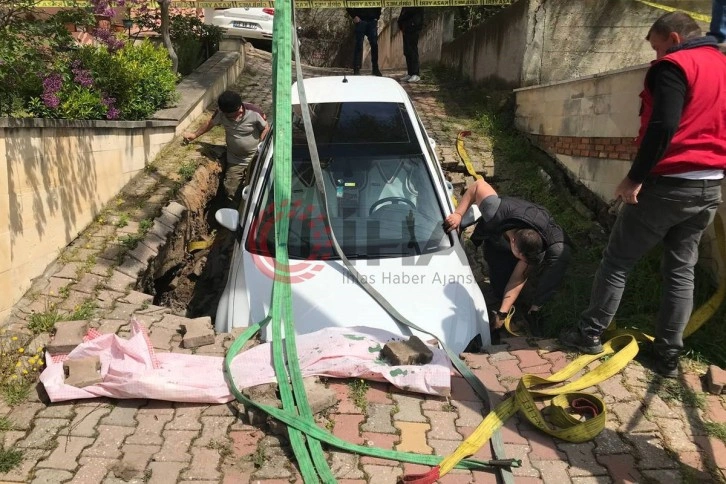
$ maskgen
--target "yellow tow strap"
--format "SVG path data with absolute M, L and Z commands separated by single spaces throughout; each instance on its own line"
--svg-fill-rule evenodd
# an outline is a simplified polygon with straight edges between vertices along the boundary
M 464 137 L 471 136 L 471 131 L 460 131 L 457 136 L 457 141 L 456 143 L 457 151 L 463 162 L 465 166 L 468 173 L 476 179 L 484 179 L 481 175 L 476 172 L 466 150 L 464 146 Z

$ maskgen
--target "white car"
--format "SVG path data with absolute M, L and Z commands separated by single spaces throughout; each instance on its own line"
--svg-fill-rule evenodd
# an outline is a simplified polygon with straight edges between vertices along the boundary
M 383 76 L 317 77 L 303 80 L 323 170 L 331 226 L 341 247 L 363 279 L 370 283 L 406 318 L 443 340 L 453 351 L 460 352 L 480 333 L 483 346 L 490 343 L 488 311 L 457 234 L 443 231 L 444 217 L 452 211 L 451 186 L 444 178 L 434 151 L 434 141 L 429 138 L 405 90 L 395 81 Z M 411 334 L 407 327 L 401 327 L 357 282 L 333 250 L 325 227 L 322 197 L 317 190 L 301 119 L 294 115 L 293 134 L 291 205 L 288 253 L 294 324 L 298 333 L 307 333 L 331 326 L 347 327 L 360 326 L 379 328 L 405 335 Z M 261 149 L 253 170 L 252 183 L 244 188 L 241 210 L 222 209 L 215 215 L 220 224 L 238 233 L 227 284 L 220 299 L 215 321 L 216 331 L 225 332 L 260 321 L 269 313 L 273 281 L 275 217 L 273 207 L 273 144 L 270 135 Z M 300 112 L 296 83 L 292 88 L 293 112 Z M 468 223 L 474 223 L 476 210 L 470 210 Z M 262 339 L 269 340 L 272 335 L 268 325 Z M 414 332 L 425 341 L 432 337 Z
M 204 9 L 204 21 L 206 24 L 215 25 L 223 28 L 228 35 L 242 37 L 250 39 L 272 40 L 273 34 L 273 28 L 274 8 L 261 8 L 246 7 L 238 8 Z

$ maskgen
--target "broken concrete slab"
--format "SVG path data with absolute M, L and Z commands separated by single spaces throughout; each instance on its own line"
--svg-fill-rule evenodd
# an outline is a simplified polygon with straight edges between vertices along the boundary
M 67 360 L 63 362 L 63 367 L 65 375 L 65 383 L 76 387 L 81 388 L 99 383 L 103 381 L 100 373 L 101 365 L 99 356 L 80 358 Z
M 310 377 L 303 380 L 304 386 L 308 401 L 313 414 L 319 413 L 337 404 L 338 400 L 337 395 L 334 390 L 328 388 L 315 377 Z
M 717 395 L 721 394 L 726 383 L 726 371 L 723 369 L 715 365 L 710 365 L 706 374 L 707 384 L 710 393 Z
M 271 382 L 271 384 L 264 384 L 242 389 L 240 391 L 251 400 L 258 403 L 278 408 L 282 408 L 282 403 L 277 395 L 278 385 Z M 254 406 L 245 406 L 245 412 L 249 425 L 255 425 L 264 424 L 268 419 L 268 414 Z
M 47 345 L 46 349 L 51 355 L 66 354 L 70 353 L 74 348 L 83 342 L 83 338 L 88 331 L 89 323 L 85 320 L 78 320 L 74 321 L 60 321 L 55 324 L 56 332 L 51 342 Z
M 201 317 L 203 318 L 188 319 L 180 325 L 184 334 L 182 342 L 182 348 L 194 348 L 215 343 L 215 334 L 211 324 L 211 317 Z
M 382 356 L 395 366 L 406 365 L 422 365 L 430 363 L 433 358 L 433 352 L 425 343 L 415 336 L 411 336 L 407 341 L 393 341 L 385 344 L 382 351 Z

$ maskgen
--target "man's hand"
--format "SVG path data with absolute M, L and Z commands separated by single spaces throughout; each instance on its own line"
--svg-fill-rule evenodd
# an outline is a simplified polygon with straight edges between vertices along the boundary
M 357 16 L 356 15 L 353 19 L 353 22 L 356 24 L 360 22 L 362 20 Z
M 458 228 L 460 224 L 463 216 L 456 212 L 451 213 L 445 220 L 443 225 L 446 232 L 450 232 Z
M 501 318 L 498 313 L 497 311 L 491 311 L 492 319 L 491 317 L 490 324 L 492 325 L 493 329 L 498 329 L 504 326 L 505 320 L 505 318 Z
M 627 175 L 620 183 L 617 187 L 615 191 L 615 197 L 616 201 L 618 198 L 622 199 L 625 203 L 633 205 L 638 203 L 637 196 L 643 184 L 632 181 Z
M 183 137 L 186 142 L 189 142 L 193 141 L 196 137 L 195 133 L 189 132 L 185 132 L 184 134 L 183 132 Z

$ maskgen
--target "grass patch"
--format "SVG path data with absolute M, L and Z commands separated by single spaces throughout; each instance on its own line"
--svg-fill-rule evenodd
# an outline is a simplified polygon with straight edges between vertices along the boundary
M 83 303 L 79 306 L 75 308 L 73 312 L 69 314 L 67 319 L 72 321 L 79 320 L 87 320 L 92 318 L 93 313 L 97 306 L 95 301 L 90 300 Z
M 694 392 L 690 389 L 684 386 L 680 381 L 673 379 L 667 379 L 656 376 L 659 380 L 656 392 L 664 401 L 680 401 L 684 406 L 695 407 L 702 409 L 705 407 L 706 399 L 704 394 L 700 392 Z
M 437 67 L 426 74 L 441 86 L 439 102 L 446 108 L 449 119 L 456 118 L 472 130 L 472 138 L 486 138 L 491 145 L 495 168 L 494 177 L 489 180 L 499 193 L 528 200 L 546 207 L 571 238 L 575 247 L 564 282 L 554 298 L 542 308 L 545 319 L 545 337 L 556 337 L 563 328 L 574 324 L 588 304 L 594 275 L 607 242 L 607 229 L 601 230 L 594 219 L 575 208 L 583 206 L 579 198 L 571 192 L 563 169 L 551 158 L 529 142 L 528 138 L 514 128 L 514 98 L 512 92 L 485 85 L 473 86 L 448 69 Z M 629 277 L 615 321 L 620 328 L 632 328 L 654 335 L 654 325 L 660 305 L 661 284 L 660 265 L 662 247 L 656 247 L 635 266 Z M 721 307 L 708 323 L 686 340 L 685 355 L 700 362 L 726 366 L 726 327 L 716 322 L 726 320 L 726 307 Z M 715 291 L 709 276 L 702 268 L 697 267 L 694 300 L 694 310 L 704 304 Z M 535 284 L 527 284 L 520 299 L 524 308 Z
M 26 400 L 44 364 L 42 352 L 42 347 L 38 347 L 34 354 L 28 346 L 32 337 L 26 334 L 0 330 L 0 396 L 9 406 L 15 406 Z M 3 416 L 0 420 L 0 432 L 9 430 L 10 422 Z
M 143 241 L 144 235 L 140 234 L 129 234 L 124 236 L 119 237 L 118 239 L 121 245 L 130 250 L 132 250 L 136 248 L 142 239 Z
M 34 334 L 38 334 L 46 332 L 51 332 L 56 322 L 63 320 L 65 315 L 59 311 L 55 304 L 51 304 L 44 312 L 37 313 L 35 312 L 30 315 L 27 326 Z
M 139 224 L 139 231 L 145 235 L 152 228 L 154 224 L 153 220 L 149 219 L 142 219 Z
M 703 422 L 703 425 L 708 435 L 712 436 L 719 439 L 724 442 L 726 442 L 726 424 L 722 423 L 712 422 Z
M 6 473 L 18 466 L 19 466 L 23 459 L 23 455 L 22 451 L 11 449 L 7 449 L 6 450 L 4 446 L 0 446 L 0 473 Z
M 369 386 L 365 380 L 361 379 L 354 379 L 349 382 L 350 396 L 353 400 L 355 406 L 365 412 L 367 408 L 367 403 L 366 396 Z
M 191 180 L 198 166 L 198 163 L 192 160 L 183 161 L 178 170 L 178 174 L 185 180 L 187 181 Z
M 8 418 L 4 416 L 3 416 L 1 417 L 0 418 L 0 432 L 5 432 L 10 430 L 13 428 L 12 424 Z
M 261 468 L 264 464 L 266 460 L 266 455 L 264 447 L 259 444 L 256 450 L 252 457 L 253 463 L 256 468 Z
M 30 394 L 30 391 L 33 383 L 26 378 L 17 378 L 0 385 L 0 393 L 7 404 L 12 407 L 18 405 L 26 400 Z
M 120 214 L 119 215 L 116 225 L 119 228 L 125 227 L 128 225 L 129 221 L 129 214 L 125 212 Z

